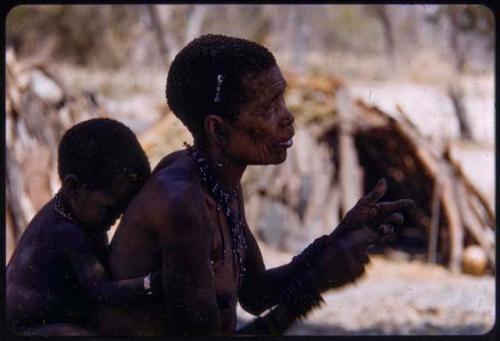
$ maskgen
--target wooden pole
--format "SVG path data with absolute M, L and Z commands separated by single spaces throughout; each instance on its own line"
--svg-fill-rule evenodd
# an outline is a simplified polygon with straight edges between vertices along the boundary
M 471 208 L 467 199 L 467 192 L 465 186 L 457 181 L 457 199 L 459 206 L 459 211 L 463 221 L 464 221 L 464 225 L 471 235 L 486 253 L 489 261 L 492 267 L 495 268 L 495 246 L 493 240 L 493 245 L 491 242 L 486 236 L 483 230 L 481 222 L 477 218 L 471 211 Z
M 354 140 L 351 133 L 352 125 L 352 121 L 356 120 L 357 113 L 351 99 L 348 94 L 346 88 L 341 88 L 337 93 L 336 97 L 339 119 L 339 146 L 338 150 L 339 156 L 339 184 L 341 200 L 340 206 L 341 210 L 341 216 L 343 217 L 351 207 L 355 205 L 358 199 L 362 196 L 361 175 L 357 151 L 354 145 Z
M 454 193 L 453 182 L 452 183 L 453 175 L 449 171 L 443 179 L 443 194 L 442 198 L 443 208 L 448 221 L 448 226 L 450 237 L 450 248 L 449 269 L 454 273 L 461 273 L 461 258 L 463 251 L 463 241 L 464 237 L 463 232 L 463 228 L 460 217 L 459 210 L 456 204 L 455 197 L 456 199 L 456 193 Z
M 428 253 L 427 257 L 429 263 L 437 263 L 437 251 L 439 228 L 440 215 L 440 211 L 442 191 L 442 184 L 439 176 L 435 177 L 433 195 L 431 213 L 431 219 L 429 231 L 428 248 Z

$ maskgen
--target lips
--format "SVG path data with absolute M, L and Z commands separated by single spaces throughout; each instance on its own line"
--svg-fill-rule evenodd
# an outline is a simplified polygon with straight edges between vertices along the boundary
M 291 147 L 293 145 L 293 141 L 291 137 L 289 140 L 288 138 L 288 140 L 277 143 L 277 145 L 282 147 L 287 148 Z

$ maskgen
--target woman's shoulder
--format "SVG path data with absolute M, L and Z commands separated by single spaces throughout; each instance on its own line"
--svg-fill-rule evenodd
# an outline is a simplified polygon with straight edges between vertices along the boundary
M 155 167 L 152 172 L 152 175 L 176 162 L 186 154 L 186 150 L 178 150 L 168 154 L 161 159 Z
M 181 150 L 168 155 L 161 161 L 155 169 L 144 187 L 144 191 L 149 192 L 154 195 L 158 195 L 164 200 L 168 200 L 173 199 L 177 200 L 187 194 L 195 195 L 197 194 L 202 195 L 201 183 L 198 168 L 186 150 Z
M 186 168 L 186 170 L 192 166 L 192 159 L 187 150 L 183 149 L 184 150 L 178 150 L 171 153 L 165 156 L 160 160 L 151 173 L 151 178 L 158 174 L 163 172 L 166 170 L 170 170 L 180 168 Z

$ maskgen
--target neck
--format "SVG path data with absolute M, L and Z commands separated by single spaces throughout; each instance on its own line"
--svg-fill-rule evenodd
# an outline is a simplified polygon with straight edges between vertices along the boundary
M 246 169 L 247 165 L 239 163 L 232 159 L 226 156 L 222 150 L 216 146 L 204 145 L 194 142 L 194 148 L 206 154 L 215 165 L 213 168 L 214 175 L 222 188 L 228 192 L 237 188 Z
M 74 213 L 74 210 L 72 209 L 71 202 L 69 198 L 65 192 L 61 189 L 60 189 L 56 195 L 53 202 L 54 208 L 56 212 L 68 219 L 74 222 L 79 224 L 80 223 L 78 219 Z
M 72 213 L 73 211 L 71 204 L 71 199 L 70 201 L 69 197 L 65 191 L 60 188 L 56 195 L 58 196 L 59 200 L 59 202 L 63 205 L 66 210 L 70 210 Z

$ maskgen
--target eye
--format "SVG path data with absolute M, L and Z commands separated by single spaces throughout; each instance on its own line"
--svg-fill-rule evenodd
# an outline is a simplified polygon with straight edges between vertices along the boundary
M 102 215 L 106 215 L 109 209 L 107 209 L 109 208 L 105 206 L 101 206 L 100 208 L 99 206 L 99 213 Z
M 266 119 L 267 118 L 272 114 L 274 109 L 273 109 L 271 104 L 264 106 L 259 111 L 259 117 L 262 118 Z
M 266 111 L 269 112 L 274 112 L 276 110 L 277 106 L 277 105 L 279 102 L 280 101 L 276 98 L 267 106 Z

